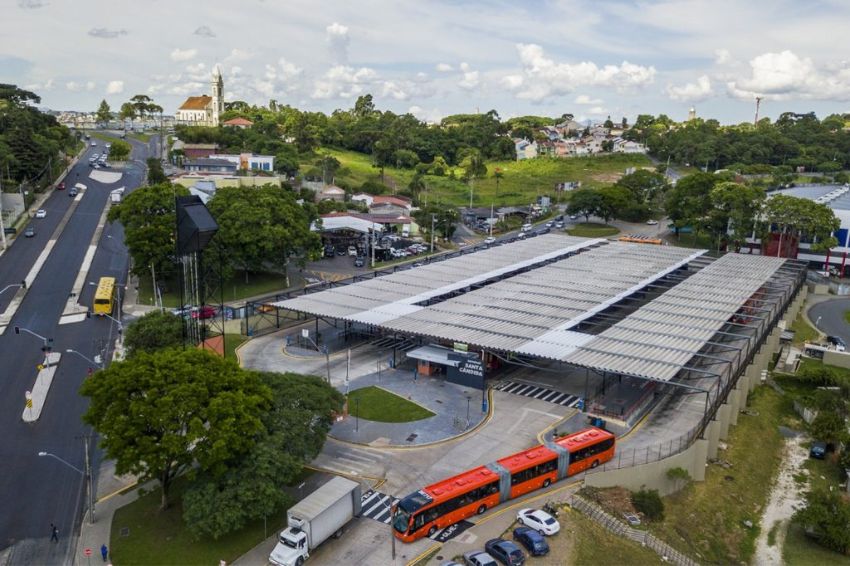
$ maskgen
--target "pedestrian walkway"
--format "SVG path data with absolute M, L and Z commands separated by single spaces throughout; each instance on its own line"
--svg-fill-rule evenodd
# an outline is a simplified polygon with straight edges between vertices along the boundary
M 386 469 L 386 455 L 366 448 L 360 448 L 347 443 L 336 443 L 332 444 L 326 444 L 325 449 L 311 464 L 316 467 L 332 472 L 348 476 L 367 477 L 382 477 Z
M 382 523 L 389 524 L 391 519 L 391 513 L 392 507 L 398 500 L 398 499 L 377 491 L 369 490 L 361 495 L 361 517 L 372 519 Z
M 494 389 L 507 393 L 515 394 L 533 398 L 570 408 L 576 407 L 580 401 L 580 397 L 559 391 L 520 382 L 504 381 L 495 386 Z

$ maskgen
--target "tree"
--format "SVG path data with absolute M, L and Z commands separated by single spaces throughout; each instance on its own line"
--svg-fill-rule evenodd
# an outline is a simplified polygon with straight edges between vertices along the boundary
M 662 521 L 664 518 L 664 504 L 657 490 L 652 490 L 643 489 L 632 493 L 632 503 L 637 511 L 643 514 L 645 518 L 651 521 Z
M 667 193 L 665 207 L 667 214 L 673 224 L 675 233 L 678 238 L 680 228 L 690 227 L 695 230 L 699 229 L 702 220 L 711 208 L 710 193 L 717 181 L 716 176 L 708 173 L 696 173 L 681 178 Z
M 151 104 L 152 100 L 149 96 L 142 94 L 137 94 L 131 98 L 129 102 L 135 109 L 138 116 L 142 118 L 148 113 L 150 104 Z
M 794 520 L 815 536 L 818 543 L 837 552 L 845 554 L 850 550 L 850 506 L 840 493 L 823 490 L 814 490 L 806 493 L 806 506 L 795 513 Z
M 285 505 L 287 495 L 281 487 L 299 479 L 304 465 L 313 460 L 321 450 L 335 415 L 342 411 L 343 395 L 319 378 L 288 373 L 284 374 L 263 373 L 258 376 L 272 391 L 271 409 L 262 415 L 263 428 L 249 452 L 231 463 L 223 475 L 202 474 L 188 489 L 183 498 L 184 518 L 190 529 L 197 535 L 208 535 L 214 538 L 240 528 L 250 521 L 272 515 Z
M 148 158 L 146 161 L 148 171 L 147 180 L 150 185 L 170 182 L 168 178 L 165 174 L 159 159 L 155 158 Z
M 140 353 L 128 360 L 116 362 L 83 383 L 80 392 L 92 402 L 82 419 L 98 431 L 102 439 L 101 446 L 109 459 L 115 460 L 117 474 L 136 474 L 142 481 L 157 480 L 162 488 L 161 510 L 167 508 L 169 491 L 175 476 L 196 466 L 202 473 L 219 475 L 225 472 L 228 464 L 251 448 L 255 437 L 264 427 L 260 416 L 271 406 L 271 392 L 255 373 L 243 370 L 233 361 L 223 359 L 204 350 L 191 349 L 187 350 L 168 349 L 154 353 Z
M 270 267 L 286 272 L 291 255 L 295 255 L 302 264 L 321 243 L 318 234 L 310 230 L 310 224 L 319 217 L 313 203 L 298 204 L 293 193 L 272 185 L 267 185 L 260 187 L 226 187 L 218 189 L 207 206 L 219 225 L 216 239 L 225 252 L 232 267 L 246 271 L 264 271 Z
M 141 352 L 150 353 L 167 348 L 180 346 L 183 341 L 183 319 L 169 312 L 161 311 L 153 311 L 141 317 L 126 329 L 124 344 L 127 354 L 127 358 L 131 358 Z
M 589 222 L 589 216 L 598 214 L 603 204 L 602 195 L 597 191 L 593 189 L 579 189 L 571 193 L 569 202 L 567 206 L 567 212 L 572 215 L 581 215 L 585 217 L 586 222 Z
M 787 236 L 798 238 L 803 234 L 813 238 L 812 251 L 822 251 L 837 246 L 837 240 L 832 234 L 840 228 L 840 222 L 828 205 L 817 203 L 809 199 L 793 197 L 785 194 L 777 194 L 768 199 L 764 208 L 766 227 L 776 225 L 780 234 L 778 252 L 781 253 L 782 245 L 782 238 Z
M 675 467 L 667 470 L 666 474 L 667 478 L 674 482 L 675 491 L 678 491 L 691 480 L 691 476 L 687 470 L 681 467 Z
M 713 209 L 714 220 L 713 224 L 719 232 L 718 236 L 727 237 L 733 245 L 734 251 L 738 251 L 747 239 L 752 235 L 755 221 L 761 210 L 765 199 L 765 194 L 762 189 L 731 182 L 721 182 L 714 187 L 710 194 Z
M 128 159 L 131 153 L 132 148 L 130 144 L 122 140 L 117 139 L 111 142 L 111 147 L 109 152 L 111 160 L 120 161 L 124 161 Z
M 131 120 L 135 119 L 138 115 L 137 109 L 131 102 L 126 102 L 121 105 L 119 113 L 119 119 L 123 121 L 128 119 Z
M 109 105 L 104 98 L 100 104 L 96 113 L 96 118 L 97 122 L 102 123 L 108 122 L 111 118 L 111 111 Z
M 817 415 L 810 425 L 812 437 L 834 445 L 847 439 L 847 427 L 845 414 L 828 410 L 819 410 Z
M 434 227 L 436 232 L 441 233 L 443 238 L 450 239 L 454 233 L 459 217 L 459 213 L 455 207 L 437 202 L 433 202 L 413 212 L 413 215 L 419 225 L 429 230 L 432 224 L 432 217 L 436 218 Z
M 611 119 L 610 115 L 609 115 L 603 124 L 604 128 L 610 129 L 614 127 L 613 121 Z
M 175 207 L 175 196 L 187 196 L 189 191 L 180 185 L 158 184 L 137 189 L 124 197 L 121 203 L 111 208 L 107 218 L 111 222 L 119 221 L 123 224 L 125 233 L 125 242 L 133 259 L 133 272 L 141 277 L 150 274 L 152 265 L 156 273 L 163 273 L 165 267 L 170 266 L 175 252 L 175 240 L 174 233 L 176 224 Z

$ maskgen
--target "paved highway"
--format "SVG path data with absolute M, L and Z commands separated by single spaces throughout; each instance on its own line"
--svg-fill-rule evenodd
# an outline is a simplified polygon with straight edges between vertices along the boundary
M 109 197 L 109 191 L 124 186 L 128 191 L 140 185 L 144 178 L 143 161 L 149 155 L 150 145 L 134 142 L 133 163 L 118 183 L 105 184 L 89 179 L 88 155 L 102 151 L 103 142 L 98 141 L 98 147 L 88 147 L 85 155 L 65 179 L 69 190 L 77 181 L 87 186 L 75 210 L 65 219 L 73 201 L 67 190 L 54 192 L 42 207 L 47 211 L 47 218 L 30 220 L 37 232 L 34 238 L 19 237 L 0 258 L 0 288 L 20 282 L 31 269 L 50 239 L 55 238 L 55 244 L 0 340 L 0 360 L 4 361 L 0 381 L 0 502 L 0 556 L 7 554 L 11 564 L 70 564 L 85 503 L 83 476 L 71 467 L 84 468 L 83 436 L 91 432 L 80 420 L 88 402 L 78 394 L 79 386 L 86 377 L 90 363 L 65 349 L 74 349 L 91 359 L 100 354 L 108 355 L 117 334 L 117 325 L 107 318 L 91 318 L 76 323 L 59 325 L 59 321 Z M 62 357 L 39 420 L 28 425 L 21 420 L 26 391 L 32 389 L 37 373 L 36 367 L 43 359 L 40 339 L 25 333 L 15 334 L 13 326 L 18 326 L 54 340 L 53 351 L 61 353 Z M 121 227 L 108 225 L 104 228 L 85 283 L 113 275 L 121 284 L 127 280 L 128 258 Z M 90 307 L 93 293 L 93 286 L 85 284 L 79 301 Z M 51 522 L 60 528 L 60 544 L 49 543 Z M 10 290 L 0 296 L 0 313 L 6 308 L 15 292 Z M 37 456 L 38 451 L 47 451 L 67 461 L 70 467 L 53 458 Z M 98 453 L 93 450 L 93 469 L 98 470 Z

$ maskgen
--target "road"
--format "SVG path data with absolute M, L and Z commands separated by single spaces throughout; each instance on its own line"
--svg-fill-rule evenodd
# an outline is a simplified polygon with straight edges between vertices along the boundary
M 848 344 L 850 344 L 850 325 L 845 319 L 845 312 L 850 311 L 850 299 L 833 299 L 827 301 L 821 302 L 814 305 L 809 310 L 808 317 L 817 328 L 822 332 L 828 335 L 833 335 L 841 337 Z
M 0 480 L 0 499 L 4 506 L 0 518 L 0 559 L 4 554 L 11 564 L 69 564 L 85 502 L 83 475 L 71 468 L 84 469 L 83 436 L 92 432 L 80 421 L 88 401 L 77 393 L 91 363 L 65 350 L 72 349 L 89 358 L 108 352 L 117 335 L 117 325 L 107 318 L 94 318 L 60 326 L 59 321 L 109 197 L 109 191 L 122 186 L 129 192 L 144 180 L 144 160 L 150 148 L 134 141 L 134 160 L 119 182 L 107 185 L 89 178 L 88 155 L 102 150 L 103 142 L 98 141 L 98 147 L 89 146 L 79 164 L 65 178 L 69 190 L 77 181 L 87 186 L 73 212 L 68 190 L 54 192 L 43 205 L 48 217 L 30 220 L 37 232 L 33 238 L 19 237 L 0 258 L 0 287 L 21 283 L 51 239 L 54 245 L 0 340 L 0 359 L 5 361 L 0 387 L 0 459 L 4 464 Z M 80 303 L 90 306 L 94 288 L 87 284 L 103 276 L 113 276 L 122 284 L 126 279 L 128 260 L 121 227 L 107 225 L 102 233 L 80 296 Z M 37 373 L 36 366 L 43 361 L 42 341 L 26 332 L 14 333 L 15 325 L 53 340 L 53 351 L 63 355 L 38 422 L 27 424 L 21 420 L 26 391 L 32 389 Z M 0 296 L 0 312 L 6 309 L 14 294 L 14 288 Z M 51 522 L 60 529 L 60 543 L 49 542 Z M 37 455 L 42 450 L 68 462 L 67 466 L 56 459 Z M 97 470 L 99 455 L 93 450 L 93 469 Z

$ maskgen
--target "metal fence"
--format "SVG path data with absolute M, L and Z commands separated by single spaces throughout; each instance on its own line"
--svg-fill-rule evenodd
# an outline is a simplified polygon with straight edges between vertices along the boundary
M 629 448 L 617 448 L 615 457 L 610 461 L 595 468 L 589 469 L 585 472 L 589 474 L 626 468 L 642 465 L 665 459 L 682 452 L 688 449 L 701 433 L 701 426 L 696 426 L 689 431 L 675 438 L 665 440 L 656 444 L 646 446 Z
M 647 531 L 633 528 L 624 522 L 611 515 L 597 505 L 577 495 L 572 495 L 569 500 L 570 507 L 578 510 L 616 535 L 630 539 L 650 549 L 660 556 L 664 561 L 668 561 L 678 566 L 698 566 L 698 563 L 686 555 L 670 546 Z

